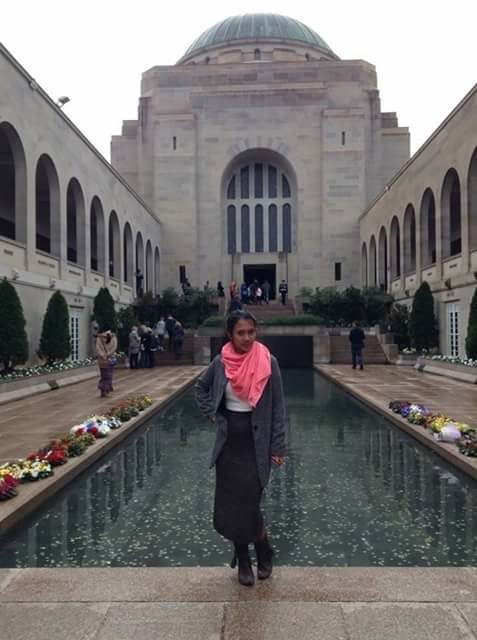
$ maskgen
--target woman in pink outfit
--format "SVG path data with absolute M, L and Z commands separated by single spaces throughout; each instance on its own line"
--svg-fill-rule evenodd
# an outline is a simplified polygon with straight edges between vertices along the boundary
M 246 310 L 232 312 L 227 318 L 226 329 L 229 340 L 196 382 L 196 398 L 199 408 L 216 427 L 216 437 L 210 464 L 216 468 L 216 486 L 214 508 L 214 527 L 222 535 L 233 542 L 235 551 L 232 568 L 238 558 L 238 580 L 243 585 L 252 586 L 255 580 L 249 553 L 249 544 L 254 543 L 257 559 L 257 573 L 259 580 L 271 576 L 273 551 L 270 545 L 260 507 L 262 493 L 268 482 L 272 463 L 282 466 L 285 454 L 285 404 L 280 370 L 276 360 L 264 345 L 256 340 L 257 334 L 256 318 Z

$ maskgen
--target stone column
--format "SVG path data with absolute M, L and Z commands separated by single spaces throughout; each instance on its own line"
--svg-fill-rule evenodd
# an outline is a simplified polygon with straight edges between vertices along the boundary
M 469 210 L 468 187 L 467 181 L 462 181 L 461 186 L 461 255 L 462 273 L 467 273 L 470 269 L 470 251 L 469 222 Z
M 30 271 L 35 271 L 36 266 L 36 174 L 34 165 L 27 168 L 26 177 L 27 192 L 26 197 L 26 268 Z
M 435 218 L 436 248 L 436 272 L 437 278 L 440 282 L 442 280 L 443 268 L 442 260 L 443 260 L 442 232 L 442 215 L 441 198 L 436 196 L 435 201 Z

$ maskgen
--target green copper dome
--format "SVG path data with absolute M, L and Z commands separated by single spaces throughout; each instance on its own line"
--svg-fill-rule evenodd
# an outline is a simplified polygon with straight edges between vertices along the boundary
M 316 32 L 297 20 L 285 16 L 273 14 L 245 14 L 228 18 L 216 24 L 201 34 L 193 43 L 183 56 L 182 60 L 208 48 L 235 41 L 244 40 L 282 40 L 293 41 L 321 49 L 336 57 L 328 45 Z

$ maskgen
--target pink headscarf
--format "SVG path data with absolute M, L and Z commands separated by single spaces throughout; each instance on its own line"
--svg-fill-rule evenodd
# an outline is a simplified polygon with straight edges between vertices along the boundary
M 271 360 L 270 353 L 266 346 L 256 340 L 249 352 L 243 353 L 238 353 L 231 342 L 226 343 L 221 350 L 221 358 L 225 368 L 225 373 L 227 378 L 230 382 L 233 390 L 237 397 L 247 402 L 255 408 L 263 393 L 266 384 L 271 375 Z

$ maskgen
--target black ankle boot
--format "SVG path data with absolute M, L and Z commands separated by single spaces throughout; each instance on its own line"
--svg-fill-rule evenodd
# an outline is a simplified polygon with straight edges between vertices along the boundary
M 235 568 L 238 559 L 238 579 L 240 583 L 245 586 L 253 586 L 255 582 L 254 575 L 252 569 L 252 565 L 247 544 L 234 544 L 235 549 L 235 553 L 230 567 Z
M 257 559 L 257 575 L 260 580 L 268 579 L 272 573 L 273 565 L 272 560 L 274 553 L 266 534 L 263 539 L 255 542 L 255 548 Z

